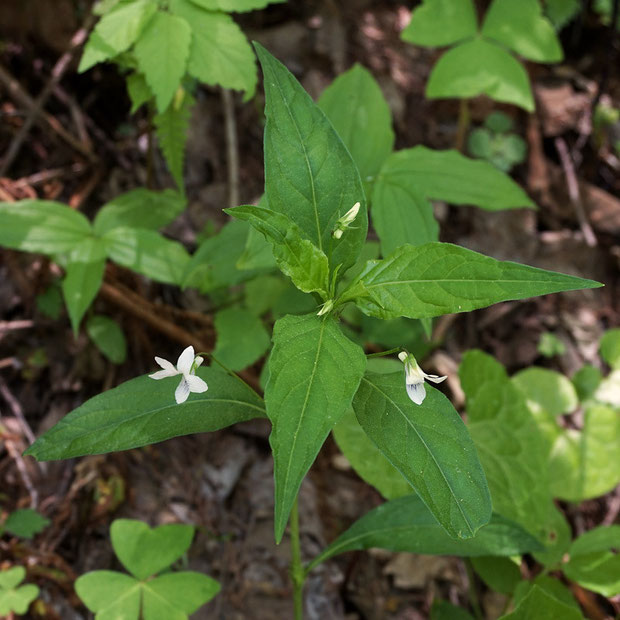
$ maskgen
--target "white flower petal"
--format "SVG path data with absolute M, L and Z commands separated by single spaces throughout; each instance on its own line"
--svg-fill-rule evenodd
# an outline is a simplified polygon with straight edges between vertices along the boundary
M 185 376 L 181 380 L 178 386 L 175 391 L 175 399 L 178 405 L 186 401 L 190 393 L 190 386 Z
M 158 380 L 174 376 L 180 374 L 173 366 L 172 369 L 167 369 L 161 370 L 149 375 L 149 377 L 153 379 Z
M 193 375 L 189 375 L 183 379 L 189 384 L 189 390 L 194 393 L 202 393 L 207 391 L 208 387 L 207 383 L 201 378 L 197 376 Z
M 423 381 L 417 383 L 407 383 L 406 386 L 407 392 L 409 397 L 415 404 L 420 405 L 425 400 L 426 393 Z
M 170 371 L 174 371 L 175 374 L 178 374 L 173 364 L 167 360 L 156 356 L 154 359 L 159 366 L 165 370 Z
M 424 373 L 422 373 L 425 379 L 435 383 L 440 383 L 444 381 L 447 377 L 448 376 L 443 376 L 431 375 Z
M 195 357 L 194 350 L 193 346 L 190 345 L 182 352 L 178 359 L 177 364 L 177 368 L 179 372 L 185 375 L 189 374 L 192 365 Z

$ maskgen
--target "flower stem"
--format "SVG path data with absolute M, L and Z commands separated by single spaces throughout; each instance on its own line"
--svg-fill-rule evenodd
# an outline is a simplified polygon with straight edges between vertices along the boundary
M 399 352 L 403 350 L 402 347 L 397 347 L 392 349 L 385 351 L 369 354 L 366 355 L 367 358 L 372 358 L 385 356 L 393 354 Z
M 291 556 L 291 563 L 290 572 L 293 585 L 294 609 L 294 616 L 295 620 L 303 620 L 303 589 L 305 578 L 305 574 L 301 559 L 301 552 L 299 522 L 298 497 L 296 497 L 291 511 L 290 520 Z

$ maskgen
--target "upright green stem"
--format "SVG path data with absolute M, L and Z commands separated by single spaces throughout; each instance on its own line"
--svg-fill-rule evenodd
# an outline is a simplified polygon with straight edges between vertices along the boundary
M 478 620 L 482 620 L 484 618 L 478 597 L 475 585 L 475 574 L 470 558 L 464 558 L 464 561 L 468 577 L 469 585 L 469 595 L 470 603 L 474 611 L 475 616 Z
M 455 142 L 455 148 L 460 152 L 464 152 L 465 141 L 466 135 L 470 125 L 470 117 L 468 105 L 468 99 L 462 98 L 459 104 L 459 113 L 457 131 Z
M 295 620 L 303 620 L 303 590 L 305 575 L 301 558 L 301 550 L 299 524 L 298 497 L 296 497 L 291 511 L 290 520 L 291 556 L 291 565 L 290 569 L 293 586 L 294 608 L 294 616 Z

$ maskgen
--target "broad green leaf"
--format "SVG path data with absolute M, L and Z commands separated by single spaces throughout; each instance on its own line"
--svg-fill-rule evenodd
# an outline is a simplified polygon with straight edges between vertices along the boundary
M 192 31 L 192 39 L 187 69 L 190 75 L 205 83 L 246 92 L 246 99 L 253 96 L 257 80 L 255 59 L 250 46 L 244 34 L 230 16 L 223 13 L 206 11 L 189 0 L 170 0 L 170 11 L 187 21 Z
M 114 571 L 102 570 L 87 573 L 79 577 L 75 583 L 75 590 L 79 597 L 90 610 L 96 613 L 96 620 L 137 620 L 139 616 L 141 593 L 140 583 L 134 578 L 128 575 Z
M 215 349 L 213 353 L 215 358 L 232 370 L 241 370 L 255 363 L 268 350 L 270 343 L 270 337 L 261 320 L 254 314 L 247 310 L 236 308 L 228 308 L 218 312 L 214 318 L 214 324 L 217 336 Z
M 512 378 L 513 383 L 521 390 L 526 397 L 530 409 L 534 411 L 542 410 L 552 417 L 572 412 L 578 407 L 579 403 L 574 386 L 565 376 L 555 371 L 544 368 L 532 367 L 515 374 Z
M 366 359 L 362 349 L 350 341 L 331 318 L 327 317 L 323 320 L 314 315 L 284 317 L 276 322 L 273 333 L 273 347 L 269 362 L 269 380 L 264 391 L 267 414 L 272 423 L 270 442 L 274 458 L 275 496 L 275 538 L 280 543 L 290 511 L 302 481 L 331 430 L 350 406 L 366 365 Z
M 450 45 L 476 35 L 478 29 L 475 5 L 471 0 L 424 0 L 421 6 L 417 7 L 412 13 L 410 22 L 400 35 L 404 40 L 421 46 L 438 47 Z
M 138 62 L 138 67 L 143 74 L 149 87 L 154 94 L 158 111 L 162 113 L 168 108 L 179 86 L 187 66 L 192 38 L 192 32 L 188 23 L 185 19 L 159 10 L 145 28 L 135 46 L 134 52 Z
M 534 586 L 512 613 L 502 615 L 500 620 L 533 620 L 545 618 L 555 618 L 565 620 L 581 620 L 583 617 L 579 610 L 562 602 L 549 593 L 537 586 Z
M 132 105 L 130 111 L 132 115 L 144 104 L 151 100 L 153 94 L 149 87 L 143 74 L 135 71 L 126 77 L 126 83 L 127 89 Z
M 184 178 L 183 174 L 185 155 L 185 150 L 190 122 L 191 112 L 195 100 L 187 91 L 182 91 L 182 101 L 173 100 L 166 110 L 156 115 L 153 120 L 155 125 L 160 146 L 169 169 L 178 187 L 183 191 L 184 185 Z
M 572 381 L 580 401 L 584 401 L 593 397 L 603 378 L 601 371 L 596 367 L 586 364 L 573 376 Z
M 428 243 L 417 247 L 406 245 L 399 248 L 386 258 L 379 261 L 369 261 L 366 270 L 359 278 L 370 298 L 357 299 L 358 306 L 367 314 L 381 318 L 394 318 L 400 316 L 415 318 L 432 317 L 450 313 L 469 311 L 503 301 L 520 299 L 557 292 L 603 286 L 593 281 L 506 261 L 499 261 L 455 245 L 444 243 Z
M 248 311 L 258 316 L 262 316 L 272 308 L 290 284 L 279 274 L 277 275 L 266 275 L 256 277 L 246 283 L 244 293 L 244 303 Z
M 22 566 L 16 566 L 12 568 L 0 570 L 0 588 L 5 589 L 11 589 L 13 588 L 23 581 L 26 575 L 26 569 Z
M 431 607 L 430 614 L 430 620 L 474 620 L 473 616 L 463 608 L 457 607 L 446 601 L 435 598 Z
M 482 35 L 503 44 L 525 58 L 538 62 L 557 62 L 563 59 L 562 47 L 551 24 L 543 15 L 540 0 L 521 0 L 517 3 L 512 0 L 494 0 L 486 14 L 482 28 Z
M 367 549 L 376 547 L 398 552 L 439 555 L 456 555 L 464 557 L 489 556 L 509 556 L 529 552 L 541 548 L 540 544 L 517 524 L 497 514 L 493 514 L 489 523 L 481 528 L 475 537 L 464 540 L 451 538 L 439 524 L 418 495 L 409 495 L 383 504 L 364 515 L 334 541 L 315 559 L 310 563 L 313 567 L 333 556 L 350 551 Z
M 99 34 L 95 29 L 91 33 L 84 47 L 78 68 L 78 73 L 83 73 L 97 64 L 112 59 L 118 54 L 117 50 L 110 46 Z
M 117 263 L 144 275 L 156 281 L 165 283 L 180 284 L 183 280 L 183 275 L 190 260 L 188 253 L 182 245 L 177 242 L 165 238 L 155 231 L 135 228 L 116 228 L 107 232 L 103 237 L 108 243 L 108 254 L 110 259 Z
M 263 8 L 270 4 L 285 2 L 287 0 L 192 0 L 193 3 L 208 10 L 213 11 L 238 12 L 245 12 Z
M 19 509 L 12 512 L 8 517 L 4 523 L 0 524 L 0 531 L 5 530 L 14 535 L 24 538 L 30 539 L 37 534 L 50 524 L 50 520 L 35 510 L 31 509 Z
M 185 403 L 177 405 L 174 399 L 174 392 L 180 377 L 173 377 L 156 381 L 145 375 L 134 379 L 94 397 L 70 413 L 43 435 L 26 452 L 38 460 L 54 460 L 130 449 L 159 442 L 177 436 L 217 430 L 242 421 L 265 416 L 264 406 L 261 400 L 249 387 L 245 387 L 236 379 L 218 370 L 210 368 L 200 368 L 197 373 L 209 386 L 208 392 L 191 395 Z
M 356 63 L 352 68 L 338 76 L 325 90 L 317 102 L 348 149 L 364 182 L 372 180 L 377 174 L 383 163 L 393 150 L 395 136 L 393 131 L 391 112 L 378 84 L 367 69 Z
M 391 185 L 400 187 L 419 196 L 459 205 L 474 205 L 489 211 L 526 207 L 536 208 L 534 204 L 521 187 L 508 176 L 488 163 L 471 159 L 453 150 L 435 150 L 420 146 L 399 151 L 391 155 L 382 169 L 378 180 Z
M 545 541 L 546 547 L 544 551 L 535 552 L 533 555 L 536 561 L 551 569 L 557 568 L 560 564 L 571 543 L 572 537 L 572 532 L 570 526 L 561 510 L 552 502 L 547 520 L 547 536 Z
M 341 274 L 354 263 L 367 236 L 367 215 L 363 189 L 357 169 L 348 151 L 324 114 L 288 70 L 259 44 L 254 44 L 263 69 L 266 104 L 265 108 L 266 120 L 264 143 L 265 169 L 265 189 L 270 209 L 288 216 L 299 225 L 308 239 L 327 255 L 331 269 L 342 264 Z M 361 202 L 361 208 L 352 226 L 337 240 L 332 237 L 337 220 L 350 210 L 356 202 Z
M 564 572 L 568 578 L 578 583 L 584 587 L 607 597 L 615 596 L 620 593 L 620 556 L 617 551 L 620 547 L 620 525 L 598 527 L 581 535 L 578 539 L 574 541 L 569 550 L 570 560 L 563 565 Z
M 470 538 L 489 521 L 491 514 L 491 500 L 485 477 L 473 443 L 462 420 L 447 398 L 434 388 L 427 387 L 427 395 L 422 405 L 415 405 L 408 397 L 402 372 L 388 374 L 366 373 L 352 403 L 355 415 L 367 435 L 413 487 L 435 517 L 450 535 L 456 538 Z
M 80 243 L 74 250 L 66 266 L 66 274 L 62 282 L 62 291 L 70 318 L 74 334 L 77 334 L 82 317 L 93 301 L 97 294 L 101 285 L 105 268 L 105 243 L 102 239 L 91 237 Z
M 620 329 L 616 328 L 607 331 L 600 340 L 600 351 L 601 355 L 611 368 L 616 370 L 620 369 Z
M 23 566 L 16 566 L 7 570 L 0 570 L 0 615 L 7 618 L 11 612 L 16 613 L 21 615 L 26 613 L 30 604 L 39 595 L 39 589 L 36 585 L 29 584 L 17 587 L 20 582 L 24 579 L 26 572 Z
M 471 560 L 474 569 L 479 576 L 493 591 L 502 593 L 507 595 L 512 594 L 522 578 L 519 566 L 520 562 L 516 564 L 512 559 L 507 557 L 487 556 L 480 556 Z
M 133 2 L 120 3 L 100 19 L 93 32 L 99 37 L 118 54 L 127 50 L 138 38 L 147 24 L 156 12 L 156 4 L 150 0 L 137 0 Z
M 190 525 L 178 524 L 167 524 L 152 528 L 142 521 L 127 519 L 115 519 L 110 528 L 110 535 L 113 548 L 118 558 L 125 568 L 135 577 L 140 580 L 144 580 L 168 567 L 182 556 L 190 547 L 194 534 L 194 527 Z
M 269 240 L 272 245 L 272 251 L 278 265 L 284 274 L 290 277 L 294 284 L 301 290 L 306 293 L 317 291 L 323 299 L 327 300 L 329 287 L 329 269 L 327 256 L 306 238 L 300 227 L 286 215 L 257 206 L 248 205 L 224 210 L 229 214 L 239 219 L 247 220 Z
M 91 236 L 91 226 L 87 219 L 80 213 L 65 205 L 51 201 L 33 200 L 23 200 L 15 203 L 0 203 L 0 246 L 31 252 L 38 252 L 49 255 L 71 251 L 76 245 Z
M 126 358 L 126 341 L 122 330 L 118 323 L 109 317 L 98 315 L 93 315 L 87 321 L 86 328 L 88 335 L 105 357 L 115 364 L 120 364 L 124 362 Z
M 548 594 L 567 605 L 579 611 L 581 610 L 570 590 L 560 581 L 545 574 L 540 574 L 531 581 L 521 581 L 517 586 L 514 592 L 514 597 L 513 601 L 515 606 L 518 606 L 525 597 L 529 594 L 533 587 L 537 586 Z
M 544 5 L 546 14 L 556 30 L 560 30 L 576 16 L 582 9 L 582 5 L 580 0 L 545 0 Z
M 377 489 L 385 499 L 389 500 L 413 494 L 413 490 L 409 484 L 402 475 L 387 459 L 377 447 L 367 436 L 357 420 L 353 411 L 349 410 L 334 427 L 332 432 L 336 443 L 355 471 L 363 480 Z
M 553 445 L 550 457 L 549 469 L 551 489 L 554 496 L 567 501 L 577 502 L 603 495 L 614 488 L 620 480 L 620 414 L 617 410 L 602 404 L 594 404 L 587 405 L 584 416 L 583 430 L 566 429 L 558 436 Z
M 102 235 L 111 230 L 122 227 L 133 228 L 140 228 L 157 230 L 165 226 L 178 216 L 185 209 L 186 201 L 181 194 L 169 189 L 160 192 L 149 190 L 145 188 L 139 188 L 118 196 L 101 207 L 94 220 L 93 227 L 96 235 Z
M 522 65 L 508 52 L 497 45 L 481 39 L 475 40 L 461 44 L 443 54 L 432 70 L 426 89 L 426 96 L 430 98 L 470 98 L 485 94 L 497 101 L 516 104 L 529 112 L 533 111 L 535 106 L 527 73 Z
M 246 240 L 245 247 L 242 253 L 239 257 L 236 263 L 237 268 L 241 270 L 257 269 L 270 271 L 275 269 L 277 264 L 273 255 L 271 243 L 257 229 L 250 227 Z
M 218 582 L 205 575 L 195 572 L 185 572 L 169 573 L 146 582 L 143 586 L 143 607 L 145 620 L 171 620 L 175 617 L 171 614 L 177 613 L 179 618 L 187 619 L 187 614 L 191 614 L 204 604 L 213 598 L 221 590 Z

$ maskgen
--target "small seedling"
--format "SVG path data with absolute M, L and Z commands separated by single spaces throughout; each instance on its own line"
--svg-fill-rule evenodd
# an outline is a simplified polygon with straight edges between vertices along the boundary
M 20 509 L 11 513 L 3 523 L 0 523 L 0 536 L 5 532 L 24 538 L 29 539 L 43 530 L 51 521 L 33 509 Z
M 0 617 L 7 617 L 11 612 L 19 614 L 25 614 L 29 606 L 39 593 L 39 589 L 36 585 L 30 584 L 19 586 L 25 577 L 26 571 L 24 567 L 17 566 L 0 572 Z

